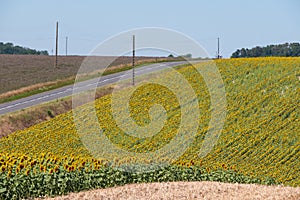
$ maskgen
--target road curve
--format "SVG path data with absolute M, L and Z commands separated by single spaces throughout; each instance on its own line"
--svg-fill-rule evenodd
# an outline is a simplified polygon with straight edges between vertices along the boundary
M 27 108 L 33 106 L 50 101 L 72 95 L 73 91 L 73 85 L 70 85 L 52 90 L 34 95 L 6 103 L 0 104 L 0 115 L 6 114 L 12 112 Z M 128 73 L 128 71 L 124 71 L 120 72 L 101 77 L 100 81 L 98 83 L 98 78 L 96 78 L 81 82 L 75 84 L 79 87 L 74 89 L 80 89 L 85 90 L 89 88 L 94 88 L 97 83 L 97 87 L 104 86 L 109 84 L 116 83 L 120 79 L 128 79 L 132 77 Z M 187 63 L 186 61 L 179 61 L 175 62 L 167 62 L 152 64 L 138 68 L 137 67 L 135 71 L 136 76 L 138 76 L 149 73 L 161 70 L 170 67 L 172 67 Z

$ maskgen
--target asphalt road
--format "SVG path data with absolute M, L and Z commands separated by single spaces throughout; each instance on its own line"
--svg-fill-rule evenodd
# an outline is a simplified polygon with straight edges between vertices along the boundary
M 6 103 L 0 104 L 0 115 L 6 114 L 12 112 L 23 109 L 43 103 L 65 97 L 69 96 L 73 94 L 73 85 L 68 85 L 70 86 L 65 86 L 60 88 L 45 92 L 34 95 Z M 90 89 L 95 88 L 95 83 L 98 87 L 114 83 L 121 79 L 123 80 L 132 78 L 131 74 L 126 71 L 123 72 L 115 73 L 101 77 L 100 81 L 98 83 L 98 78 L 96 78 L 81 82 L 76 84 L 76 88 L 74 88 L 74 92 L 84 91 L 90 88 Z M 135 72 L 136 76 L 137 76 L 157 71 L 170 67 L 173 67 L 187 62 L 181 61 L 179 62 L 168 62 L 152 64 L 138 68 L 136 68 Z

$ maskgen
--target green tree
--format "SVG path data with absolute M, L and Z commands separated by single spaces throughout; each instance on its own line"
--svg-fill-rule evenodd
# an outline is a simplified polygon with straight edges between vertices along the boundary
M 49 55 L 47 51 L 46 50 L 42 51 L 38 51 L 34 49 L 27 48 L 19 46 L 14 46 L 13 43 L 6 43 L 0 42 L 0 54 L 26 54 L 43 55 Z
M 265 47 L 263 47 L 257 46 L 251 49 L 244 49 L 246 48 L 239 49 L 234 52 L 231 57 L 233 58 L 250 57 L 256 57 L 275 56 L 282 56 L 286 57 L 293 56 L 300 56 L 300 44 L 298 43 L 286 43 L 282 44 L 274 45 L 269 45 Z

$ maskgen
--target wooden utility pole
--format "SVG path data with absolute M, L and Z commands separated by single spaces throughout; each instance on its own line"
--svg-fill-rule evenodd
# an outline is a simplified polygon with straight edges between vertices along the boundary
M 132 74 L 133 72 L 132 77 L 132 84 L 135 85 L 135 35 L 133 35 L 133 47 L 132 62 Z
M 217 59 L 220 59 L 220 50 L 219 37 L 217 39 Z
M 66 37 L 66 55 L 67 57 L 68 44 L 68 37 Z
M 58 22 L 56 22 L 56 44 L 55 59 L 55 67 L 57 67 L 58 63 Z

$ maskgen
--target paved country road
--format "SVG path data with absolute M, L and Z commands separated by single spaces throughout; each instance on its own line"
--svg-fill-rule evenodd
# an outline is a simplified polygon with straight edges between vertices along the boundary
M 72 95 L 73 91 L 73 85 L 69 85 L 56 89 L 34 95 L 24 98 L 9 102 L 0 104 L 0 115 L 6 114 L 12 112 L 30 107 L 36 105 L 57 99 L 65 97 Z M 104 86 L 109 84 L 116 83 L 120 79 L 128 79 L 132 78 L 130 73 L 128 71 L 119 72 L 101 77 L 100 81 L 98 83 L 98 78 L 96 78 L 81 82 L 76 84 L 77 88 L 74 89 L 78 90 L 76 92 L 84 91 L 90 88 L 95 88 L 95 84 L 97 84 L 97 87 Z M 138 68 L 136 68 L 135 72 L 136 76 L 137 76 L 157 71 L 170 67 L 177 66 L 188 62 L 182 61 L 177 62 L 168 62 L 152 64 Z

